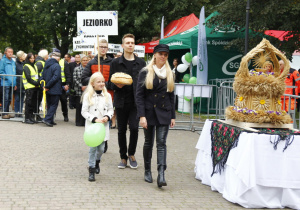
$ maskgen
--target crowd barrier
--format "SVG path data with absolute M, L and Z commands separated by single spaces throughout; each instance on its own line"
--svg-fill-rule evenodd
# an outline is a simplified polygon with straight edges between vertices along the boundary
M 0 74 L 0 104 L 1 104 L 0 109 L 0 120 L 7 120 L 12 121 L 23 122 L 25 116 L 24 112 L 25 108 L 25 91 L 23 86 L 22 75 L 14 75 Z M 5 99 L 5 95 L 9 92 L 10 96 L 9 95 L 10 98 L 9 111 L 4 112 L 4 107 L 7 105 Z M 8 79 L 12 81 L 12 82 L 10 86 L 2 86 L 2 82 L 1 81 L 4 81 Z M 11 115 L 10 116 L 10 119 L 3 119 L 2 116 L 7 114 Z M 14 83 L 15 80 L 19 80 L 21 84 Z M 9 91 L 5 91 L 6 88 L 10 89 L 9 90 Z M 34 115 L 38 115 L 40 113 L 34 113 Z M 17 90 L 14 89 L 17 84 Z M 39 107 L 39 104 L 37 104 L 37 107 Z

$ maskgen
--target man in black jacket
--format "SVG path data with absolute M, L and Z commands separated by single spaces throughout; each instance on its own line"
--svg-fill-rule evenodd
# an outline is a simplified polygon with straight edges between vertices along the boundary
M 134 156 L 135 155 L 138 137 L 138 130 L 139 120 L 137 117 L 137 111 L 135 101 L 135 96 L 138 77 L 140 70 L 146 65 L 144 60 L 139 58 L 134 55 L 135 39 L 134 35 L 130 34 L 125 34 L 122 39 L 122 45 L 124 52 L 122 56 L 113 60 L 111 64 L 108 85 L 112 89 L 114 90 L 114 106 L 116 110 L 118 126 L 118 142 L 119 144 L 121 161 L 117 167 L 123 169 L 127 166 L 127 159 L 129 159 L 129 164 L 131 168 L 137 168 L 138 166 L 137 162 Z M 133 80 L 133 85 L 112 84 L 110 80 L 112 75 L 117 72 L 123 72 L 130 75 Z M 126 138 L 127 124 L 129 124 L 130 134 L 129 145 L 127 150 L 127 142 Z
M 61 67 L 58 62 L 60 59 L 60 53 L 58 52 L 53 52 L 51 58 L 46 61 L 43 73 L 42 74 L 41 80 L 45 80 L 46 85 L 43 87 L 47 92 L 47 114 L 44 119 L 43 121 L 47 126 L 52 127 L 57 124 L 54 121 L 54 115 L 58 106 L 59 100 L 62 93 Z

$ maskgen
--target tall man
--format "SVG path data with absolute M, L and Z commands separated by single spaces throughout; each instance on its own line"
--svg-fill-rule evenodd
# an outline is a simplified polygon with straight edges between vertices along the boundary
M 6 76 L 1 78 L 1 85 L 4 90 L 3 100 L 2 104 L 4 113 L 2 116 L 3 119 L 10 119 L 11 116 L 7 113 L 5 112 L 9 112 L 9 108 L 11 101 L 12 89 L 16 90 L 17 86 L 16 85 L 16 77 L 8 76 Z M 16 75 L 16 66 L 15 62 L 12 58 L 13 54 L 13 50 L 10 46 L 5 49 L 5 54 L 1 60 L 0 63 L 0 74 L 15 75 Z
M 41 79 L 46 81 L 44 82 L 47 84 L 43 87 L 46 91 L 47 95 L 47 114 L 44 119 L 43 121 L 47 126 L 52 127 L 56 124 L 54 121 L 54 115 L 58 106 L 59 100 L 62 93 L 61 68 L 59 64 L 60 58 L 60 53 L 58 52 L 52 52 L 52 57 L 45 62 L 45 66 L 42 75 Z
M 63 59 L 62 58 L 59 62 L 59 64 L 61 68 L 61 74 L 62 86 L 63 90 L 61 95 L 60 96 L 61 107 L 63 114 L 65 123 L 69 121 L 68 114 L 67 95 L 71 82 L 71 75 L 68 62 Z M 58 49 L 54 49 L 54 52 L 58 52 L 60 55 L 60 51 Z
M 134 155 L 135 155 L 138 137 L 138 130 L 139 120 L 137 117 L 137 112 L 135 100 L 135 96 L 138 76 L 139 73 L 142 68 L 146 66 L 145 61 L 135 56 L 133 52 L 135 47 L 135 39 L 134 35 L 130 34 L 125 34 L 122 39 L 122 45 L 124 52 L 122 56 L 113 60 L 111 64 L 110 74 L 108 83 L 110 87 L 114 90 L 114 105 L 116 109 L 118 126 L 118 137 L 119 149 L 121 160 L 117 168 L 124 169 L 127 165 L 127 159 L 129 159 L 129 164 L 131 168 L 137 168 L 138 166 L 137 162 Z M 111 76 L 117 72 L 123 72 L 130 75 L 133 80 L 133 84 L 131 85 L 114 84 L 110 82 Z M 127 150 L 127 142 L 126 138 L 127 126 L 128 122 L 130 131 L 129 146 Z

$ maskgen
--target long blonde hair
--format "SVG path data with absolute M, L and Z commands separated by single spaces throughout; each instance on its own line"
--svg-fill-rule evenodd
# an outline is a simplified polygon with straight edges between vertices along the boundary
M 154 55 L 150 62 L 146 67 L 146 68 L 148 72 L 146 77 L 145 82 L 146 89 L 153 89 L 153 81 L 155 77 L 155 73 L 153 67 L 154 64 L 155 66 L 155 58 Z M 167 92 L 172 92 L 174 89 L 174 79 L 173 74 L 171 70 L 171 68 L 167 60 L 165 64 L 166 68 L 166 72 L 167 86 Z
M 94 103 L 92 99 L 93 95 L 95 92 L 93 85 L 94 82 L 96 78 L 100 78 L 99 77 L 104 79 L 103 75 L 99 72 L 95 72 L 90 78 L 89 83 L 83 94 L 82 93 L 81 102 L 82 102 L 84 97 L 86 96 L 84 95 L 87 95 L 90 107 L 91 106 L 94 104 Z M 102 91 L 104 95 L 106 102 L 108 102 L 108 93 L 106 88 L 105 85 Z

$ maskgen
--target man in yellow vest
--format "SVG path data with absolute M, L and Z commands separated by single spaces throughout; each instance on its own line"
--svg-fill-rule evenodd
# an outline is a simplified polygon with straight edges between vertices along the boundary
M 60 59 L 59 64 L 61 68 L 61 72 L 62 88 L 63 90 L 61 95 L 60 96 L 61 107 L 63 114 L 65 123 L 69 121 L 68 114 L 67 94 L 67 93 L 69 90 L 71 82 L 71 75 L 69 67 L 69 64 L 64 59 Z M 53 52 L 57 52 L 60 53 L 60 50 L 56 49 L 54 49 Z
M 45 61 L 49 58 L 48 51 L 45 49 L 41 49 L 38 54 L 38 55 L 35 60 L 35 67 L 38 71 L 39 79 L 42 75 L 42 73 L 45 65 Z M 37 105 L 38 103 L 38 109 L 40 105 L 43 97 L 43 90 L 41 87 L 38 91 L 38 100 Z M 40 116 L 38 115 L 36 115 L 36 119 L 38 122 L 42 122 L 42 120 Z M 39 113 L 39 108 L 38 111 Z

